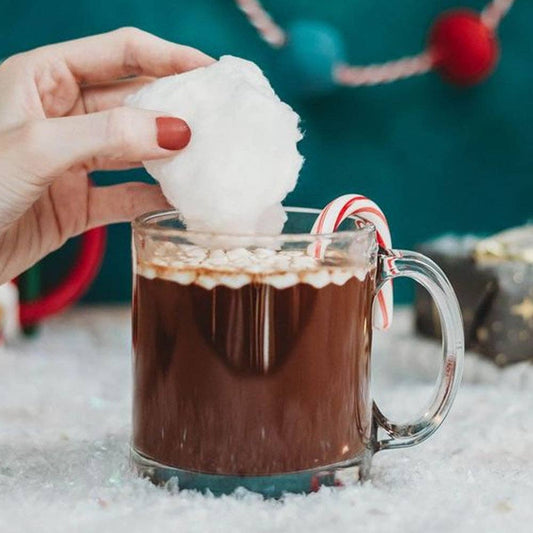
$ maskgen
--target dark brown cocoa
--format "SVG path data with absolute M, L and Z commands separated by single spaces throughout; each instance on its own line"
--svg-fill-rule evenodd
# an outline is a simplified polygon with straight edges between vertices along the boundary
M 281 290 L 265 283 L 250 283 L 236 289 L 221 285 L 208 289 L 195 284 L 184 285 L 168 280 L 136 276 L 134 292 L 133 334 L 134 350 L 134 446 L 137 451 L 162 464 L 188 470 L 222 474 L 256 475 L 292 472 L 347 461 L 361 454 L 369 444 L 371 427 L 371 404 L 369 390 L 372 297 L 375 289 L 375 271 L 370 271 L 362 281 L 354 276 L 342 285 L 330 283 L 319 289 L 302 282 Z

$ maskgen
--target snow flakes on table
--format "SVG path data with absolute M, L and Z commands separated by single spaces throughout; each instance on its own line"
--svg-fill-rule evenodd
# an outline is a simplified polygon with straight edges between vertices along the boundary
M 421 532 L 529 531 L 533 515 L 533 460 L 530 452 L 533 447 L 533 365 L 521 364 L 501 370 L 474 356 L 468 355 L 463 386 L 448 420 L 431 440 L 415 448 L 375 455 L 370 483 L 342 489 L 324 489 L 308 496 L 288 494 L 283 501 L 264 501 L 260 496 L 241 491 L 232 496 L 219 498 L 158 488 L 130 473 L 128 462 L 131 380 L 128 313 L 126 309 L 79 309 L 47 324 L 40 337 L 0 352 L 0 531 L 139 532 L 159 530 L 237 532 L 376 532 L 402 530 Z M 391 332 L 376 334 L 373 367 L 375 397 L 387 414 L 399 418 L 412 415 L 429 399 L 438 365 L 439 349 L 435 343 L 412 337 L 409 310 L 400 310 Z

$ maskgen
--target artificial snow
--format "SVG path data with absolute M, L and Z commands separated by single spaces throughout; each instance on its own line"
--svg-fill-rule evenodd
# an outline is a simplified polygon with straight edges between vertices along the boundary
M 471 354 L 467 356 L 463 385 L 448 419 L 430 440 L 414 448 L 378 453 L 374 458 L 370 482 L 342 489 L 323 488 L 314 495 L 288 495 L 281 501 L 264 500 L 259 495 L 243 492 L 221 498 L 154 487 L 149 481 L 137 478 L 128 467 L 131 395 L 130 318 L 128 309 L 79 309 L 47 323 L 38 337 L 0 351 L 0 532 L 138 532 L 161 531 L 198 532 L 335 532 L 402 532 L 530 532 L 533 519 L 533 366 L 525 362 L 502 370 Z M 399 309 L 392 331 L 376 334 L 373 367 L 373 395 L 386 413 L 400 418 L 416 414 L 428 399 L 440 358 L 438 344 L 413 337 L 410 311 Z

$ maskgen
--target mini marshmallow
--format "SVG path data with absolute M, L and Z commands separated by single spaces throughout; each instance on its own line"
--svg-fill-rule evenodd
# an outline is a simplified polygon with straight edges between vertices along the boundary
M 220 285 L 232 288 L 239 288 L 249 283 L 264 283 L 282 290 L 300 283 L 306 283 L 318 289 L 330 284 L 343 285 L 354 276 L 363 281 L 373 267 L 373 262 L 369 261 L 364 268 L 362 264 L 354 265 L 347 257 L 336 265 L 325 265 L 316 259 L 307 255 L 305 251 L 287 250 L 274 251 L 261 248 L 252 250 L 241 248 L 226 251 L 221 249 L 205 250 L 199 247 L 180 244 L 157 243 L 156 250 L 161 252 L 147 263 L 137 262 L 136 273 L 150 279 L 157 277 L 176 282 L 182 285 L 196 284 L 208 290 Z M 191 253 L 197 257 L 190 259 Z M 168 255 L 165 259 L 162 252 Z
M 143 88 L 127 100 L 127 105 L 157 111 L 182 118 L 190 125 L 192 136 L 189 145 L 174 156 L 163 160 L 144 161 L 145 168 L 160 184 L 165 197 L 179 212 L 188 229 L 233 234 L 279 234 L 287 217 L 280 202 L 294 189 L 304 159 L 297 149 L 297 143 L 302 137 L 299 127 L 299 116 L 286 104 L 280 100 L 261 71 L 254 63 L 231 56 L 223 56 L 217 63 L 188 72 L 159 79 Z

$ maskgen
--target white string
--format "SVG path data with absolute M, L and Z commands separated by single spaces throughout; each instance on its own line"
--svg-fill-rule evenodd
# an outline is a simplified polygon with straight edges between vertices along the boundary
M 286 41 L 286 35 L 282 28 L 275 23 L 271 17 L 258 0 L 235 0 L 237 5 L 246 16 L 251 24 L 255 27 L 262 38 L 272 46 L 277 48 L 283 46 Z
M 488 27 L 494 30 L 498 27 L 500 23 L 503 18 L 507 13 L 512 6 L 515 0 L 492 0 L 483 10 L 481 14 L 481 18 L 484 24 Z

